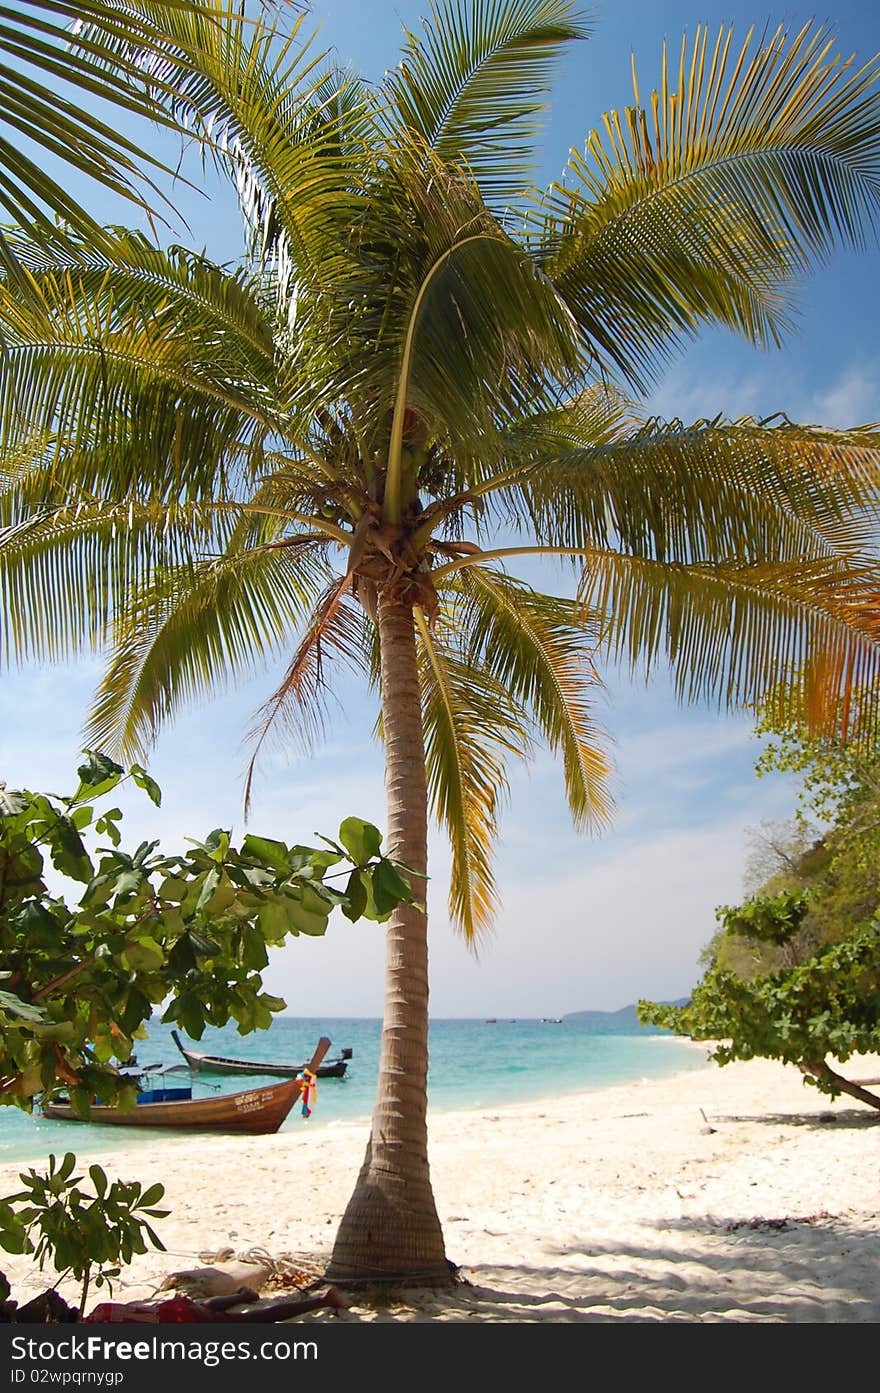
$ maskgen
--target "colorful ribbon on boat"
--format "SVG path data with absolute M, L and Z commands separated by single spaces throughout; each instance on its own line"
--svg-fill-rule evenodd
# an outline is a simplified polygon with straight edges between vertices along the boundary
M 304 1069 L 297 1076 L 297 1080 L 301 1082 L 302 1116 L 309 1117 L 317 1097 L 317 1082 L 316 1075 L 308 1069 Z

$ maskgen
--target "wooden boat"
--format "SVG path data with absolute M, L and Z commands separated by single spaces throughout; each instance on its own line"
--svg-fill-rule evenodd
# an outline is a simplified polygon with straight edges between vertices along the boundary
M 155 1127 L 236 1133 L 265 1134 L 277 1131 L 301 1096 L 303 1084 L 299 1078 L 279 1084 L 225 1095 L 193 1099 L 190 1088 L 150 1088 L 140 1094 L 137 1107 L 131 1112 L 124 1113 L 114 1106 L 93 1104 L 88 1119 L 80 1118 L 66 1101 L 44 1104 L 43 1115 L 50 1119 L 146 1128 Z M 313 1073 L 317 1072 L 330 1044 L 323 1036 L 307 1069 Z
M 265 1062 L 244 1060 L 195 1052 L 184 1047 L 176 1030 L 171 1030 L 172 1037 L 178 1049 L 192 1071 L 224 1075 L 260 1075 L 276 1077 L 294 1077 L 303 1070 L 304 1065 Z M 323 1063 L 316 1071 L 318 1079 L 343 1078 L 353 1053 L 350 1049 L 343 1049 L 339 1058 Z

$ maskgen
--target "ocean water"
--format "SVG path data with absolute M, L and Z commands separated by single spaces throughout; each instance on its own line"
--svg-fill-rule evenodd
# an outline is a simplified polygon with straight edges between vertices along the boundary
M 533 1020 L 437 1020 L 431 1022 L 429 1089 L 429 1106 L 434 1113 L 544 1099 L 699 1068 L 706 1062 L 703 1053 L 669 1035 L 649 1032 L 610 1033 L 581 1022 L 546 1023 Z M 381 1024 L 374 1019 L 276 1018 L 269 1031 L 240 1037 L 234 1026 L 208 1032 L 193 1048 L 200 1052 L 271 1061 L 298 1062 L 308 1059 L 319 1036 L 326 1033 L 333 1041 L 327 1058 L 334 1058 L 344 1046 L 354 1052 L 344 1080 L 319 1080 L 316 1107 L 307 1122 L 296 1107 L 281 1129 L 290 1132 L 305 1126 L 313 1130 L 370 1117 L 376 1086 Z M 43 1160 L 50 1152 L 73 1150 L 80 1155 L 110 1149 L 135 1149 L 182 1133 L 57 1122 L 0 1107 L 0 1163 Z M 153 1020 L 148 1040 L 138 1044 L 137 1059 L 143 1065 L 182 1063 L 167 1026 Z M 194 1097 L 260 1086 L 262 1079 L 198 1075 L 193 1078 Z M 188 1084 L 190 1076 L 187 1071 L 172 1076 L 169 1082 Z

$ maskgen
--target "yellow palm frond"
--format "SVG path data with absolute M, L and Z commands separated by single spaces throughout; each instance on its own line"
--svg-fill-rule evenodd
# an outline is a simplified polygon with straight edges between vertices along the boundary
M 635 82 L 635 105 L 605 115 L 603 131 L 590 133 L 583 156 L 573 153 L 566 178 L 536 210 L 536 253 L 600 357 L 642 388 L 675 340 L 705 322 L 723 323 L 754 343 L 778 343 L 788 328 L 791 280 L 838 241 L 861 245 L 880 208 L 876 85 L 880 64 L 876 57 L 858 69 L 834 51 L 833 34 L 809 23 L 790 37 L 783 27 L 755 42 L 752 30 L 738 49 L 729 29 L 720 28 L 713 42 L 706 28 L 698 25 L 691 45 L 684 38 L 677 61 L 664 47 L 659 88 L 643 106 Z
M 875 685 L 880 679 L 880 630 L 876 622 L 877 567 L 839 557 L 813 557 L 753 565 L 735 563 L 676 565 L 596 549 L 589 558 L 582 586 L 584 606 L 605 625 L 603 648 L 635 670 L 651 671 L 660 661 L 669 663 L 679 698 L 689 702 L 712 700 L 723 707 L 754 706 L 774 692 L 775 714 L 781 722 L 796 709 L 805 690 L 814 735 L 832 733 L 839 709 L 854 690 Z M 866 707 L 863 718 L 876 720 L 877 713 Z M 862 734 L 874 733 L 863 723 Z
M 574 601 L 543 594 L 497 570 L 481 565 L 461 571 L 452 583 L 465 602 L 457 612 L 457 621 L 474 665 L 484 666 L 505 691 L 532 715 L 536 726 L 553 752 L 562 756 L 567 796 L 575 826 L 599 828 L 609 820 L 612 806 L 609 788 L 611 764 L 603 748 L 604 742 L 593 721 L 591 698 L 601 685 L 592 659 L 598 637 Z
M 482 666 L 472 663 L 455 636 L 454 622 L 433 633 L 418 610 L 416 616 L 429 800 L 435 815 L 450 837 L 453 865 L 450 892 L 450 915 L 470 942 L 490 925 L 496 906 L 496 889 L 491 860 L 499 810 L 508 789 L 506 767 L 510 757 L 524 758 L 531 748 L 529 719 L 497 679 Z

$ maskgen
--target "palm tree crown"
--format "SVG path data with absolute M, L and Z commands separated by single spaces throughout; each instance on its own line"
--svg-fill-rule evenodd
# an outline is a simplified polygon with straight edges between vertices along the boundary
M 21 273 L 0 292 L 3 339 L 0 573 L 8 658 L 111 642 L 110 660 L 88 722 L 91 741 L 130 754 L 144 750 L 181 705 L 272 655 L 287 655 L 287 672 L 254 724 L 255 752 L 274 731 L 315 730 L 333 660 L 359 666 L 381 687 L 391 795 L 403 789 L 396 854 L 413 866 L 424 838 L 405 826 L 407 778 L 418 824 L 418 780 L 453 842 L 452 915 L 470 937 L 491 921 L 495 895 L 490 852 L 511 758 L 527 757 L 539 737 L 560 754 L 574 821 L 601 824 L 609 814 L 608 761 L 590 715 L 596 661 L 609 651 L 642 666 L 669 661 L 681 697 L 739 705 L 774 690 L 782 713 L 798 703 L 820 729 L 877 670 L 875 533 L 880 436 L 870 427 L 844 431 L 743 418 L 670 423 L 644 417 L 635 404 L 671 352 L 704 324 L 723 324 L 759 346 L 784 338 L 796 278 L 837 243 L 861 244 L 880 207 L 880 109 L 876 60 L 857 70 L 834 55 L 830 35 L 812 26 L 734 45 L 730 31 L 698 31 L 673 59 L 664 51 L 659 88 L 592 131 L 561 182 L 542 192 L 531 184 L 534 144 L 557 56 L 587 32 L 571 0 L 436 0 L 420 34 L 406 34 L 401 63 L 377 88 L 331 67 L 272 25 L 252 26 L 217 2 L 165 17 L 172 105 L 237 183 L 253 253 L 238 271 L 118 229 L 107 245 L 15 243 Z M 512 575 L 508 563 L 524 553 L 571 557 L 579 580 L 575 599 L 539 593 Z M 429 1240 L 375 1257 L 374 1269 L 441 1269 Z M 423 1134 L 398 1140 L 412 1160 L 402 1195 L 427 1178 Z M 424 935 L 424 916 L 409 908 L 399 916 L 407 944 Z M 359 1188 L 376 1190 L 376 1131 Z

